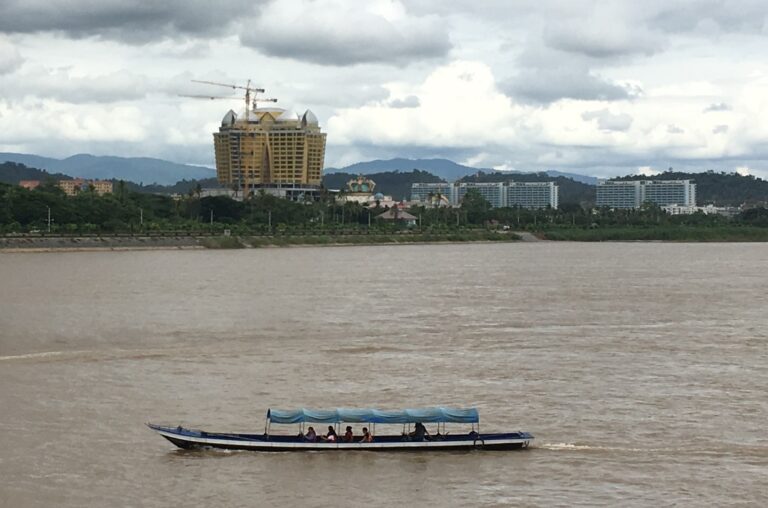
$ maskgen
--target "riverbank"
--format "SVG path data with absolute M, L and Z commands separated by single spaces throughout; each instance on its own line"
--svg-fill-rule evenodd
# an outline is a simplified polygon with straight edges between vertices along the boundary
M 544 232 L 540 235 L 546 240 L 594 242 L 607 241 L 657 241 L 680 242 L 764 242 L 768 241 L 768 228 L 741 226 L 717 227 L 676 226 L 672 227 L 606 227 L 590 229 L 578 229 L 574 228 L 550 230 Z
M 170 236 L 60 236 L 31 237 L 26 236 L 0 237 L 0 252 L 48 252 L 122 250 L 193 249 L 230 249 L 284 247 L 317 246 L 386 245 L 424 243 L 502 242 L 515 241 L 521 239 L 513 233 L 482 230 L 441 234 L 427 233 L 339 235 L 290 235 L 260 236 L 188 236 L 184 235 Z
M 0 237 L 0 252 L 31 252 L 64 251 L 124 250 L 190 249 L 199 249 L 204 248 L 199 238 L 188 236 L 152 237 L 146 236 L 53 236 L 40 237 L 20 236 L 18 237 Z
M 482 230 L 470 230 L 437 233 L 425 232 L 418 233 L 412 232 L 377 234 L 308 234 L 209 236 L 179 234 L 159 235 L 49 236 L 12 236 L 0 237 L 0 252 L 38 252 L 150 250 L 165 249 L 233 249 L 321 246 L 387 245 L 424 243 L 429 244 L 474 242 L 545 241 L 606 242 L 639 241 L 684 242 L 768 242 L 768 228 L 748 227 L 680 227 L 634 228 L 556 229 L 538 233 Z

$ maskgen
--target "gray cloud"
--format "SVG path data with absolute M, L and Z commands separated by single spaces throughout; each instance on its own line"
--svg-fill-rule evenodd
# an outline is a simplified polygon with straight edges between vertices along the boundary
M 516 76 L 502 83 L 501 88 L 509 95 L 522 101 L 536 103 L 549 103 L 565 98 L 581 100 L 621 100 L 630 99 L 642 93 L 639 88 L 627 86 L 612 82 L 596 74 L 591 68 L 593 60 L 582 55 L 570 53 L 531 43 L 517 58 L 517 64 L 520 69 Z
M 4 0 L 0 5 L 0 32 L 13 33 L 60 32 L 75 38 L 95 36 L 127 42 L 138 43 L 170 37 L 208 35 L 226 33 L 227 27 L 235 20 L 255 14 L 261 2 L 248 0 L 234 0 L 215 5 L 205 0 L 167 0 L 160 2 L 148 2 L 141 0 L 100 0 L 95 2 L 90 0 Z
M 588 121 L 597 120 L 598 128 L 605 131 L 628 131 L 634 119 L 628 114 L 624 113 L 614 114 L 605 108 L 601 110 L 591 111 L 585 112 L 581 115 L 583 120 Z
M 33 97 L 49 99 L 75 104 L 94 103 L 105 103 L 136 100 L 145 98 L 149 90 L 155 88 L 148 81 L 146 77 L 134 74 L 128 71 L 121 71 L 99 76 L 77 77 L 71 76 L 67 70 L 47 70 L 38 68 L 20 75 L 8 75 L 0 78 L 0 86 L 4 91 L 5 97 L 9 99 L 20 99 L 26 97 Z
M 319 106 L 326 106 L 334 108 L 346 108 L 357 107 L 374 102 L 385 101 L 389 96 L 389 91 L 382 86 L 350 83 L 340 79 L 334 83 L 326 85 L 319 83 L 316 87 L 298 89 L 287 87 L 290 95 L 300 97 L 301 101 L 314 110 Z
M 729 130 L 729 126 L 727 125 L 718 125 L 711 131 L 715 134 L 723 134 L 728 132 Z
M 619 21 L 603 24 L 599 27 L 588 23 L 584 20 L 577 20 L 566 23 L 561 23 L 549 25 L 544 29 L 544 41 L 547 46 L 564 52 L 581 54 L 593 58 L 602 59 L 637 54 L 652 55 L 664 47 L 664 39 L 660 36 L 652 33 L 641 27 L 630 28 Z
M 402 99 L 396 99 L 389 102 L 388 106 L 392 108 L 415 108 L 420 106 L 420 99 L 416 96 L 412 95 L 406 97 Z
M 291 14 L 276 10 L 276 15 L 286 19 L 274 19 L 268 14 L 256 25 L 243 30 L 240 34 L 240 42 L 269 56 L 288 58 L 324 65 L 344 66 L 366 63 L 406 64 L 416 61 L 445 56 L 452 47 L 446 26 L 433 17 L 399 19 L 394 22 L 362 10 L 346 12 L 344 16 L 338 16 L 319 5 L 309 8 L 315 11 L 297 13 L 291 18 Z M 311 24 L 306 22 L 306 17 L 315 18 Z
M 20 67 L 24 60 L 19 52 L 13 44 L 4 41 L 0 38 L 0 75 L 11 73 Z
M 620 85 L 612 83 L 598 76 L 594 75 L 586 69 L 570 68 L 536 68 L 525 70 L 512 79 L 502 84 L 502 88 L 507 94 L 527 102 L 542 103 L 549 103 L 564 98 L 584 100 L 619 100 L 628 99 L 633 97 L 628 89 Z
M 649 23 L 661 29 L 672 33 L 689 32 L 697 32 L 710 37 L 718 32 L 731 33 L 764 33 L 766 20 L 766 11 L 765 2 L 761 0 L 741 0 L 736 4 L 722 0 L 696 0 L 685 2 L 663 2 L 654 16 L 649 19 Z
M 670 134 L 680 134 L 685 132 L 684 130 L 677 126 L 673 124 L 669 124 L 667 127 L 667 132 Z
M 703 112 L 711 112 L 730 111 L 732 108 L 727 104 L 722 102 L 720 103 L 714 103 L 710 105 L 703 110 Z

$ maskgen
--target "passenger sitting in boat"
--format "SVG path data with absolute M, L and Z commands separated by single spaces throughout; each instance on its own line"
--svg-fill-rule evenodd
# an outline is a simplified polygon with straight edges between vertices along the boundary
M 415 441 L 420 441 L 429 440 L 429 433 L 425 427 L 421 422 L 416 422 L 414 431 L 409 434 L 413 439 Z
M 344 443 L 345 442 L 349 442 L 350 443 L 354 441 L 353 431 L 351 426 L 346 426 L 346 431 L 342 439 Z
M 360 442 L 368 443 L 373 442 L 373 437 L 370 433 L 367 427 L 363 427 L 362 432 L 363 434 L 361 440 L 360 438 Z
M 328 433 L 320 438 L 324 441 L 331 442 L 336 442 L 338 438 L 338 437 L 333 427 L 334 426 L 329 426 L 328 429 Z
M 310 426 L 307 431 L 307 432 L 303 437 L 305 441 L 310 442 L 316 442 L 317 440 L 317 436 L 315 431 L 313 427 L 311 426 Z

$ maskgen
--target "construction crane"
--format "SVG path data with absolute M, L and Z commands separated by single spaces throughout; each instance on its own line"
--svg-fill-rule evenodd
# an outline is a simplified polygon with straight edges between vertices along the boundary
M 251 80 L 248 80 L 246 86 L 234 84 L 230 84 L 199 80 L 192 80 L 192 82 L 229 88 L 235 91 L 240 90 L 245 90 L 245 119 L 248 120 L 249 116 L 249 107 L 256 111 L 258 102 L 277 102 L 276 98 L 258 98 L 256 94 L 265 92 L 265 88 L 251 87 Z M 223 99 L 229 99 L 227 100 L 237 99 L 237 97 L 216 96 L 204 95 L 182 95 L 186 97 L 199 98 L 212 100 Z M 253 92 L 253 100 L 250 99 Z

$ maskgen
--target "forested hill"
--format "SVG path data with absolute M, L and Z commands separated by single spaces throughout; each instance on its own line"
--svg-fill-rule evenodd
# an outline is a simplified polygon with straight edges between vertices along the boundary
M 0 161 L 16 162 L 31 167 L 43 169 L 53 173 L 63 173 L 80 178 L 104 180 L 121 180 L 136 182 L 150 182 L 165 185 L 170 185 L 183 179 L 203 179 L 215 176 L 215 170 L 210 168 L 177 163 L 160 159 L 141 157 L 96 156 L 88 154 L 80 154 L 62 159 L 57 159 L 29 154 L 11 153 L 0 152 Z
M 373 173 L 365 175 L 376 183 L 375 192 L 390 195 L 397 200 L 410 199 L 411 189 L 411 183 L 433 183 L 442 182 L 442 179 L 426 171 L 415 169 L 410 172 L 390 171 L 377 173 Z M 323 185 L 329 189 L 344 189 L 348 181 L 357 177 L 359 175 L 343 172 L 341 173 L 332 173 L 323 175 Z
M 692 180 L 696 185 L 697 204 L 701 205 L 712 204 L 719 206 L 739 206 L 743 204 L 754 205 L 765 205 L 768 201 L 768 181 L 750 175 L 744 176 L 737 173 L 715 172 L 710 170 L 702 173 L 692 173 L 669 171 L 651 177 L 639 175 L 633 175 L 617 178 L 613 180 L 668 180 L 685 179 Z
M 501 173 L 497 172 L 491 173 L 479 172 L 477 174 L 465 177 L 459 180 L 463 182 L 504 182 L 508 181 L 523 182 L 546 182 L 553 181 L 559 188 L 559 202 L 561 206 L 570 205 L 579 205 L 585 208 L 594 206 L 596 195 L 595 186 L 586 184 L 572 179 L 561 176 L 553 177 L 544 172 L 534 173 Z
M 28 167 L 22 164 L 13 162 L 0 162 L 0 182 L 14 185 L 18 185 L 21 180 L 39 180 L 44 182 L 49 179 L 56 181 L 61 180 L 71 180 L 73 177 L 59 173 L 49 173 L 43 170 Z
M 750 175 L 745 176 L 734 173 L 708 171 L 701 173 L 668 171 L 655 176 L 631 175 L 614 178 L 614 180 L 683 179 L 693 180 L 697 186 L 697 205 L 713 204 L 719 206 L 768 205 L 768 181 Z M 559 199 L 561 206 L 579 205 L 586 208 L 595 206 L 595 187 L 563 176 L 551 176 L 546 173 L 517 173 L 481 172 L 465 177 L 459 181 L 473 182 L 528 181 L 554 181 L 559 187 Z M 376 182 L 376 191 L 400 200 L 410 198 L 411 184 L 418 182 L 431 183 L 444 181 L 439 177 L 427 171 L 414 169 L 409 171 L 386 171 L 365 175 Z M 13 162 L 0 162 L 0 182 L 15 185 L 22 180 L 59 180 L 72 179 L 71 175 L 52 173 Z M 197 187 L 208 188 L 219 186 L 215 178 L 182 180 L 172 185 L 142 185 L 126 180 L 125 185 L 128 190 L 144 193 L 173 194 L 186 194 Z M 356 178 L 357 174 L 343 172 L 324 174 L 323 185 L 330 189 L 343 189 L 350 179 Z M 119 180 L 113 178 L 115 185 Z
M 23 164 L 12 162 L 0 162 L 0 182 L 17 186 L 21 180 L 38 180 L 42 182 L 50 181 L 71 180 L 72 176 L 60 173 L 50 173 L 44 170 L 28 167 Z M 215 178 L 201 179 L 181 180 L 172 185 L 165 185 L 153 184 L 143 185 L 128 181 L 125 182 L 126 189 L 135 192 L 165 194 L 187 194 L 199 185 L 203 188 L 211 188 L 220 186 Z M 110 179 L 115 184 L 119 183 L 119 179 Z

